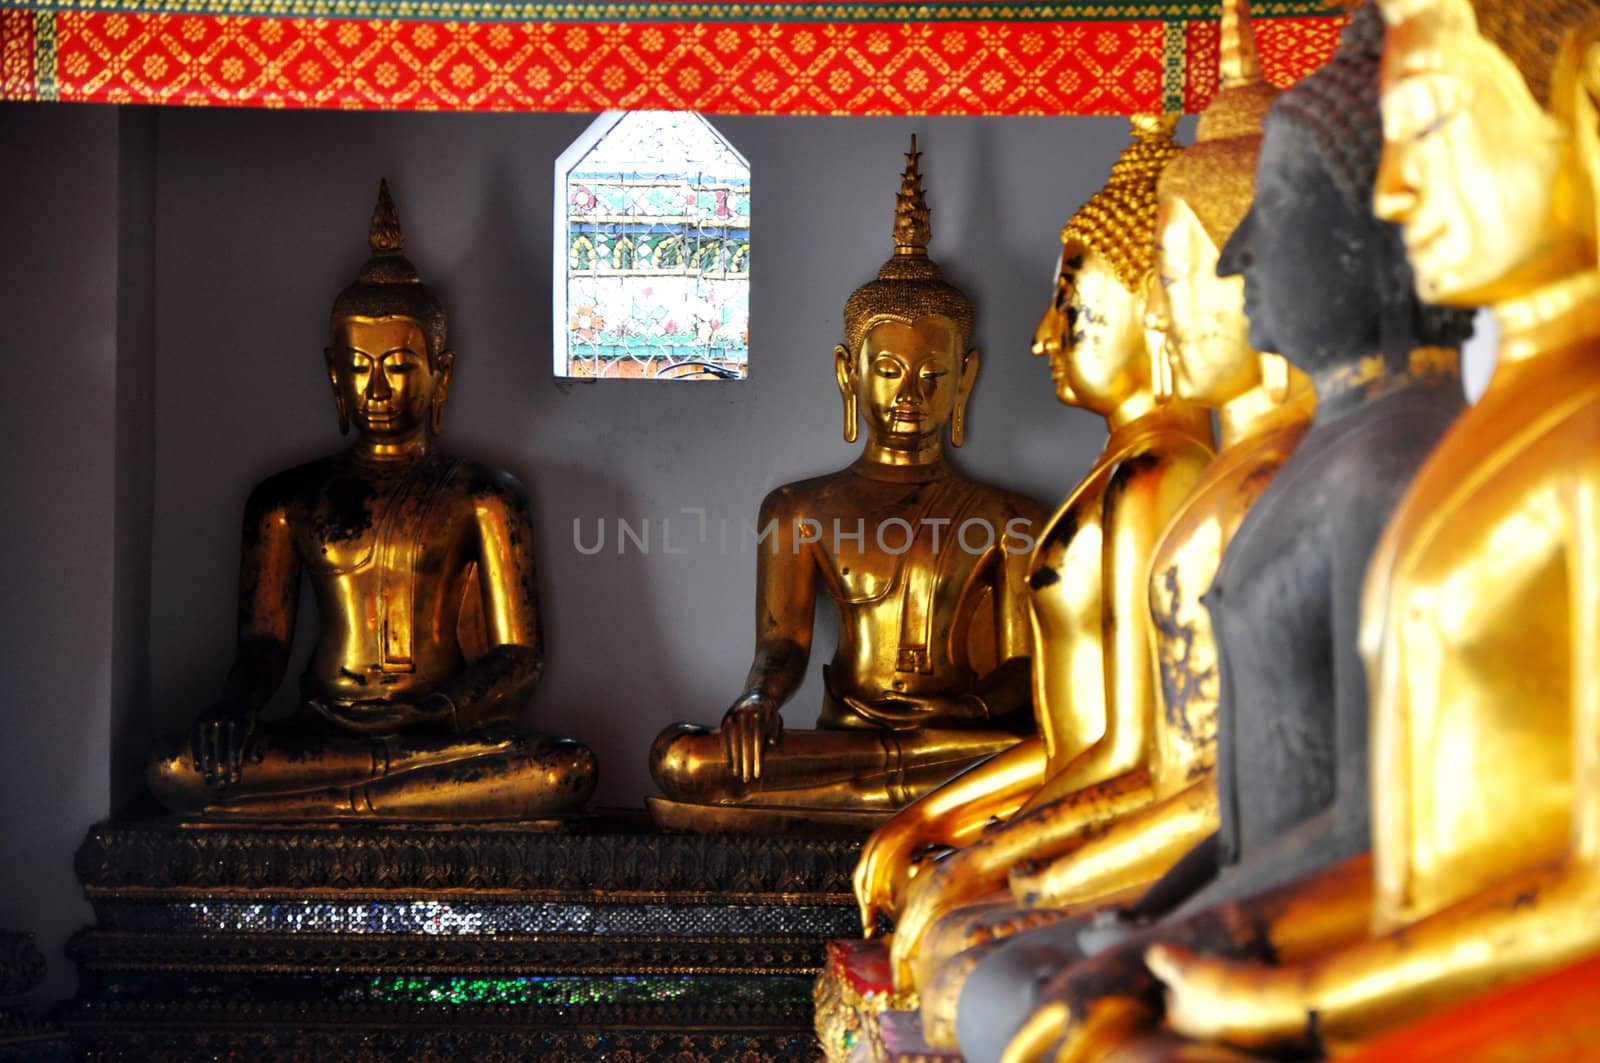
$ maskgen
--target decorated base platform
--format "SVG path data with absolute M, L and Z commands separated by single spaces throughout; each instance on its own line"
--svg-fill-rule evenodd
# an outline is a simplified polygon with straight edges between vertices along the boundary
M 1404 1027 L 1344 1056 L 1348 1063 L 1591 1063 L 1600 1057 L 1600 958 L 1600 954 L 1512 986 L 1480 995 Z M 815 987 L 816 1030 L 828 1063 L 962 1063 L 960 1052 L 931 1048 L 924 1039 L 914 994 L 897 994 L 892 987 L 888 948 L 883 940 L 830 940 L 826 961 Z M 1264 1063 L 1266 1057 L 1188 1041 L 1167 1030 L 1154 1030 L 1116 1051 L 1104 1063 Z
M 819 1058 L 810 995 L 829 940 L 859 927 L 849 882 L 858 843 L 839 839 L 661 834 L 641 815 L 625 814 L 560 825 L 188 825 L 173 819 L 96 826 L 79 850 L 76 868 L 97 920 L 68 946 L 81 971 L 80 992 L 56 1014 L 80 1057 L 139 1060 L 212 1058 L 524 1058 L 546 1060 L 747 1060 Z
M 815 986 L 816 1032 L 829 1063 L 959 1063 L 960 1055 L 940 1053 L 929 1048 L 922 1038 L 914 994 L 898 994 L 893 987 L 887 938 L 830 941 L 827 945 L 827 960 Z

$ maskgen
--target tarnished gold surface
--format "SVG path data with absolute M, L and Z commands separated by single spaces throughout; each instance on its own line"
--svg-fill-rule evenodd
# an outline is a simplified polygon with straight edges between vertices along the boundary
M 910 881 L 890 952 L 897 986 L 924 986 L 945 957 L 930 954 L 926 935 L 942 915 L 1002 885 L 1017 860 L 1053 855 L 1110 818 L 1147 799 L 1151 736 L 1160 715 L 1149 631 L 1148 570 L 1156 538 L 1211 458 L 1209 415 L 1158 390 L 1164 358 L 1148 346 L 1145 319 L 1148 284 L 1125 285 L 1104 256 L 1079 242 L 1068 225 L 1057 294 L 1036 335 L 1035 353 L 1050 357 L 1059 397 L 1105 416 L 1112 433 L 1097 464 L 1063 504 L 1041 538 L 1029 571 L 1035 650 L 1034 689 L 1043 748 L 1039 774 L 992 772 L 986 764 L 952 784 L 976 797 L 967 807 L 981 815 L 998 804 L 1018 809 L 1004 825 L 992 828 Z M 1144 196 L 1139 208 L 1146 236 L 1153 235 L 1154 201 Z M 985 823 L 970 812 L 950 818 L 972 836 Z M 1140 176 L 1151 185 L 1158 172 L 1148 167 Z
M 1009 877 L 1017 905 L 1049 907 L 1062 917 L 1131 899 L 1217 828 L 1219 816 L 1214 772 L 1217 699 L 1215 642 L 1200 597 L 1212 583 L 1225 545 L 1258 494 L 1307 430 L 1315 401 L 1307 379 L 1275 355 L 1261 355 L 1250 347 L 1240 279 L 1216 277 L 1220 247 L 1249 206 L 1260 139 L 1259 120 L 1276 93 L 1262 79 L 1244 6 L 1230 4 L 1225 13 L 1224 87 L 1202 121 L 1201 140 L 1178 156 L 1160 177 L 1154 241 L 1158 274 L 1148 318 L 1164 335 L 1161 359 L 1178 399 L 1220 409 L 1224 452 L 1193 485 L 1183 504 L 1162 517 L 1163 538 L 1138 571 L 1140 595 L 1147 607 L 1145 670 L 1160 687 L 1148 696 L 1152 711 L 1136 737 L 1140 751 L 1130 770 L 1097 778 L 1061 774 L 1059 788 L 1004 828 L 1014 839 Z M 973 908 L 947 907 L 925 932 L 910 966 L 921 995 L 922 1028 L 931 1045 L 954 1046 L 956 1004 L 970 966 L 954 959 L 963 950 L 1023 928 L 1031 919 L 1006 920 Z M 1141 659 L 1124 647 L 1115 648 L 1117 667 Z
M 594 788 L 594 756 L 575 742 L 524 738 L 511 725 L 542 671 L 531 527 L 521 487 L 504 472 L 446 455 L 436 445 L 456 355 L 446 347 L 444 312 L 402 255 L 403 237 L 386 186 L 381 188 L 370 239 L 373 257 L 335 305 L 326 361 L 342 430 L 356 429 L 356 443 L 344 452 L 270 477 L 253 491 L 245 509 L 237 653 L 221 699 L 195 722 L 191 735 L 160 750 L 148 773 L 155 795 L 177 811 L 249 818 L 535 818 L 580 807 Z M 302 684 L 303 702 L 295 720 L 263 724 L 258 713 L 284 677 L 296 622 L 302 570 L 309 576 L 319 605 L 320 632 Z
M 1152 377 L 1146 338 L 1134 336 L 1148 287 L 1141 278 L 1125 280 L 1132 268 L 1148 268 L 1156 178 L 1179 148 L 1172 139 L 1173 119 L 1164 115 L 1134 118 L 1134 138 L 1114 166 L 1108 184 L 1071 218 L 1062 233 L 1064 248 L 1053 297 L 1035 333 L 1034 354 L 1049 357 L 1056 395 L 1065 403 L 1076 406 L 1074 355 L 1080 354 L 1092 371 L 1097 365 L 1093 350 L 1103 349 L 1117 380 L 1111 386 L 1154 404 L 1147 394 L 1155 385 L 1136 382 Z M 1035 712 L 1042 733 L 985 762 L 903 810 L 883 825 L 867 843 L 855 873 L 855 889 L 862 911 L 864 932 L 871 936 L 879 916 L 900 916 L 907 885 L 921 866 L 918 855 L 929 848 L 968 846 L 994 823 L 1010 817 L 1103 726 L 1098 716 L 1091 721 L 1088 734 L 1078 735 L 1070 701 L 1048 706 L 1082 672 L 1099 684 L 1098 634 L 1091 630 L 1079 653 L 1047 668 L 1042 658 L 1035 661 Z M 1094 515 L 1108 473 L 1123 449 L 1109 447 L 1106 454 L 1066 504 Z M 1090 573 L 1085 591 L 1099 601 L 1100 564 L 1087 538 L 1076 554 L 1075 565 Z M 1136 428 L 1123 437 L 1144 440 Z M 1065 508 L 1051 522 L 1060 525 Z
M 974 926 L 965 907 L 934 924 L 924 946 L 931 956 L 946 956 L 920 994 L 923 1028 L 930 1044 L 954 1046 L 956 1003 L 977 956 L 964 963 L 960 950 L 1100 906 L 1130 899 L 1218 827 L 1215 769 L 1217 696 L 1216 649 L 1208 614 L 1199 601 L 1216 573 L 1223 552 L 1246 513 L 1309 427 L 1315 401 L 1308 379 L 1276 355 L 1256 353 L 1236 329 L 1237 343 L 1194 346 L 1190 331 L 1169 325 L 1165 311 L 1155 314 L 1170 336 L 1166 351 L 1180 396 L 1219 410 L 1221 449 L 1168 525 L 1151 561 L 1149 588 L 1153 646 L 1160 671 L 1163 713 L 1153 730 L 1149 785 L 1154 799 L 1103 826 L 1100 833 L 1055 860 L 1041 864 L 1025 861 L 1011 871 L 1010 919 L 993 913 Z M 1168 252 L 1175 241 L 1164 240 L 1160 261 L 1168 289 L 1182 283 L 1224 285 L 1215 275 L 1216 248 L 1189 261 Z M 1205 306 L 1232 305 L 1243 316 L 1237 285 L 1205 294 Z
M 835 348 L 835 374 L 843 403 L 845 439 L 854 441 L 864 420 L 868 438 L 862 456 L 845 470 L 774 489 L 763 502 L 759 523 L 772 537 L 760 547 L 757 576 L 757 649 L 746 687 L 715 730 L 679 724 L 659 736 L 651 752 L 652 775 L 673 804 L 673 823 L 712 829 L 780 829 L 809 809 L 887 815 L 977 760 L 1013 745 L 1031 725 L 1027 678 L 1030 643 L 1023 583 L 1029 549 L 1043 516 L 1032 500 L 965 478 L 944 458 L 944 431 L 956 447 L 964 440 L 966 403 L 979 369 L 979 353 L 969 347 L 971 306 L 926 254 L 930 223 L 913 142 L 897 203 L 894 254 L 875 279 L 852 294 L 844 316 L 849 345 Z M 779 711 L 800 684 L 809 661 L 818 582 L 838 607 L 843 629 L 832 662 L 824 669 L 825 701 L 817 730 L 784 729 Z M 686 807 L 697 804 L 707 811 L 697 824 Z
M 1600 627 L 1600 461 L 1600 274 L 1595 273 L 1594 193 L 1600 147 L 1596 102 L 1600 31 L 1592 2 L 1478 3 L 1450 0 L 1408 0 L 1382 5 L 1391 27 L 1383 68 L 1384 163 L 1377 196 L 1378 213 L 1402 224 L 1421 294 L 1445 304 L 1492 304 L 1502 332 L 1499 363 L 1482 398 L 1457 421 L 1413 482 L 1371 562 L 1363 607 L 1362 646 L 1372 690 L 1373 896 L 1364 899 L 1370 935 L 1275 968 L 1229 963 L 1168 948 L 1151 950 L 1149 965 L 1169 985 L 1169 1019 L 1180 1032 L 1249 1047 L 1291 1047 L 1317 1036 L 1329 1047 L 1345 1047 L 1469 996 L 1600 950 L 1600 905 L 1596 672 L 1592 659 Z M 1555 65 L 1547 112 L 1536 97 L 1564 33 L 1581 22 Z
M 1216 827 L 1217 813 L 1213 778 L 1216 692 L 1195 680 L 1216 657 L 1208 626 L 1182 622 L 1204 612 L 1198 598 L 1208 587 L 1224 544 L 1219 528 L 1185 526 L 1178 534 L 1200 537 L 1158 559 L 1153 540 L 1179 512 L 1176 498 L 1156 518 L 1137 570 L 1122 577 L 1137 583 L 1142 644 L 1104 647 L 1107 672 L 1128 684 L 1137 673 L 1144 712 L 1135 726 L 1119 724 L 1126 745 L 1115 770 L 1099 771 L 1094 751 L 1050 778 L 1025 811 L 996 834 L 1006 835 L 1003 866 L 996 860 L 983 889 L 1009 874 L 1018 902 L 1073 910 L 1119 898 L 1156 878 Z M 1258 122 L 1276 92 L 1263 82 L 1244 6 L 1232 3 L 1225 9 L 1223 88 L 1203 119 L 1199 140 L 1162 171 L 1154 226 L 1159 274 L 1150 322 L 1166 330 L 1160 362 L 1182 403 L 1195 399 L 1232 409 L 1224 420 L 1235 446 L 1247 435 L 1263 435 L 1260 455 L 1245 446 L 1220 467 L 1201 506 L 1233 511 L 1226 518 L 1234 528 L 1250 502 L 1229 497 L 1241 479 L 1281 464 L 1309 420 L 1308 382 L 1297 377 L 1293 408 L 1277 410 L 1292 390 L 1281 359 L 1265 359 L 1249 348 L 1240 281 L 1215 277 L 1219 249 L 1248 206 L 1260 136 Z M 958 950 L 978 943 L 959 929 L 966 920 L 957 905 L 971 895 L 952 890 L 920 911 L 908 904 L 912 932 L 924 936 L 916 956 L 903 918 L 895 936 L 920 987 Z M 960 980 L 944 978 L 941 993 L 923 997 L 924 1028 L 933 1044 L 951 1031 Z M 1063 704 L 1083 703 L 1085 679 L 1077 675 L 1060 694 Z M 956 930 L 945 934 L 928 931 L 946 911 Z M 1053 644 L 1041 630 L 1039 659 L 1053 657 L 1042 648 Z M 1160 562 L 1159 581 L 1151 581 L 1153 560 Z M 1101 741 L 1096 751 L 1116 750 L 1116 743 Z M 1182 482 L 1191 491 L 1199 482 L 1192 474 Z M 1111 689 L 1109 704 L 1128 703 Z M 1107 709 L 1107 719 L 1130 719 Z
M 1199 600 L 1214 580 L 1224 549 L 1251 506 L 1309 428 L 1316 401 L 1308 378 L 1276 355 L 1256 352 L 1249 344 L 1240 280 L 1216 276 L 1220 250 L 1183 200 L 1164 193 L 1158 220 L 1158 259 L 1162 294 L 1153 316 L 1168 337 L 1164 350 L 1178 397 L 1218 411 L 1220 451 L 1167 526 L 1151 562 L 1148 588 L 1154 653 L 1160 671 L 1162 712 L 1153 733 L 1149 780 L 1154 802 L 1107 825 L 1100 835 L 1041 867 L 1028 862 L 1012 871 L 1010 882 L 1017 899 L 1024 904 L 1057 907 L 1081 905 L 1157 877 L 1217 827 L 1216 775 L 1217 652 L 1209 615 Z M 1249 154 L 1241 151 L 1231 182 L 1252 180 Z
M 867 808 L 829 808 L 766 806 L 754 807 L 736 804 L 707 805 L 702 803 L 673 801 L 665 798 L 651 796 L 646 798 L 646 807 L 653 822 L 664 830 L 713 834 L 773 833 L 815 836 L 860 837 L 869 833 L 883 820 L 882 812 Z

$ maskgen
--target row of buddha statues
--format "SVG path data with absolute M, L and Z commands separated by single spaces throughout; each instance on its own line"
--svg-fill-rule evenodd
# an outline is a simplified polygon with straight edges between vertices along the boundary
M 1060 279 L 1034 348 L 1054 359 L 1060 398 L 1105 415 L 1111 432 L 1100 461 L 1049 522 L 1029 565 L 1036 734 L 902 808 L 869 838 L 854 877 L 866 935 L 893 923 L 887 955 L 896 990 L 919 1009 L 923 1038 L 972 1062 L 1218 1060 L 1338 1055 L 1441 1008 L 1600 951 L 1596 832 L 1600 706 L 1585 668 L 1600 626 L 1594 493 L 1600 486 L 1600 285 L 1595 208 L 1600 179 L 1600 5 L 1590 0 L 1382 0 L 1356 7 L 1331 61 L 1281 94 L 1262 78 L 1244 0 L 1224 3 L 1220 86 L 1188 148 L 1173 144 L 1168 121 L 1142 117 L 1108 184 L 1064 228 Z M 1499 325 L 1498 362 L 1481 398 L 1464 405 L 1458 349 L 1484 306 Z M 1140 325 L 1162 334 L 1149 351 Z
M 719 727 L 671 726 L 649 750 L 655 820 L 668 829 L 771 831 L 833 825 L 870 831 L 853 878 L 866 936 L 885 930 L 895 987 L 919 1006 L 926 1041 L 975 1061 L 1224 1060 L 1255 1052 L 1335 1053 L 1460 999 L 1600 951 L 1600 676 L 1589 655 L 1600 640 L 1600 214 L 1600 0 L 1373 0 L 1355 9 L 1330 62 L 1282 92 L 1263 79 L 1244 0 L 1223 0 L 1220 86 L 1187 147 L 1175 140 L 1176 116 L 1139 116 L 1106 185 L 1063 228 L 1057 285 L 1033 340 L 1061 401 L 1105 418 L 1104 452 L 1051 516 L 1027 498 L 968 478 L 951 463 L 979 366 L 972 304 L 929 256 L 930 218 L 913 139 L 894 212 L 894 255 L 848 301 L 834 363 L 846 440 L 866 445 L 848 468 L 774 489 L 760 506 L 755 661 Z M 594 791 L 596 757 L 577 741 L 526 734 L 518 720 L 543 668 L 531 520 L 514 478 L 438 448 L 454 362 L 441 303 L 419 281 L 385 185 L 370 227 L 370 259 L 334 303 L 325 364 L 347 450 L 266 479 L 245 505 L 236 655 L 219 701 L 151 758 L 150 788 L 174 812 L 202 818 L 442 821 L 547 819 L 582 812 Z M 780 713 L 806 676 L 819 586 L 841 616 L 816 727 L 786 728 Z M 288 669 L 303 572 L 315 593 L 320 631 L 290 719 L 260 718 Z M 1458 350 L 1485 306 L 1499 325 L 1498 363 L 1480 399 L 1464 403 Z

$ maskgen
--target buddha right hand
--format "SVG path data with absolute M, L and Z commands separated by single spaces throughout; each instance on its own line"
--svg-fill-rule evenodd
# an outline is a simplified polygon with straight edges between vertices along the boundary
M 209 788 L 220 789 L 239 782 L 243 763 L 256 729 L 256 712 L 246 707 L 222 702 L 210 708 L 195 722 L 191 738 L 191 748 L 195 768 Z
M 898 915 L 906 887 L 916 870 L 915 855 L 924 842 L 925 825 L 921 816 L 903 809 L 878 827 L 865 843 L 852 877 L 853 888 L 860 912 L 864 937 L 875 937 L 880 915 L 893 919 Z
M 760 779 L 764 751 L 768 746 L 775 745 L 782 733 L 783 727 L 779 707 L 761 694 L 748 694 L 735 703 L 724 716 L 721 728 L 729 769 L 742 784 Z

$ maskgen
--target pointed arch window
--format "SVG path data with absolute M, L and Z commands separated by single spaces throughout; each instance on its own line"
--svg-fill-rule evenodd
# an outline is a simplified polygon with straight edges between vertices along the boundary
M 747 161 L 700 115 L 688 112 L 608 112 L 597 119 L 557 160 L 554 285 L 554 370 L 557 377 L 704 380 L 741 379 L 747 375 L 749 342 L 750 171 Z

